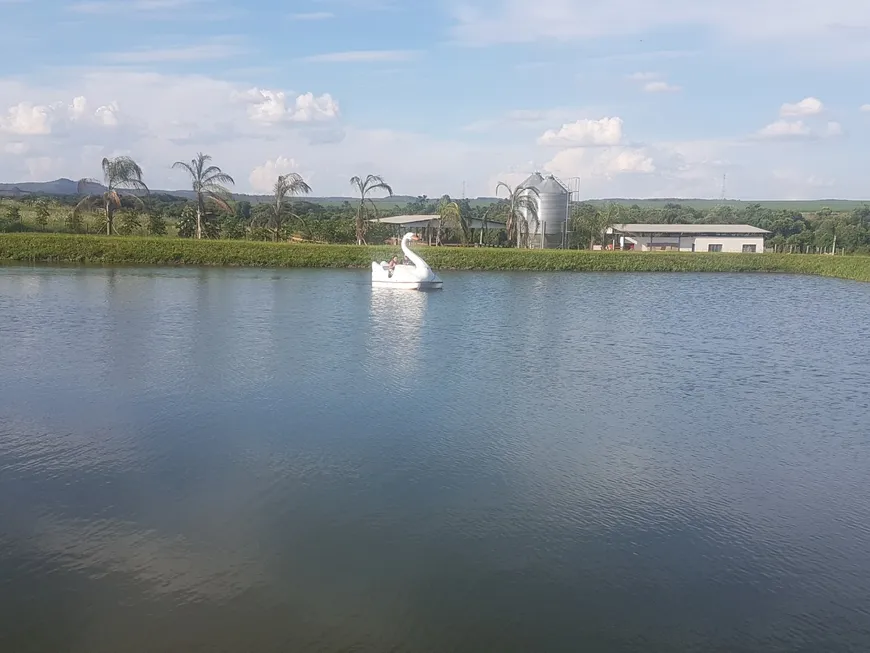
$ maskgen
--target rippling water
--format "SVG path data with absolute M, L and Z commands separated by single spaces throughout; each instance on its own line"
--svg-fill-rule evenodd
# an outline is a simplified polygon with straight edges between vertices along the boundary
M 785 276 L 574 274 L 445 274 L 445 291 L 431 294 L 371 291 L 365 272 L 0 267 L 0 651 L 7 652 L 131 653 L 280 652 L 747 651 L 870 651 L 870 284 Z

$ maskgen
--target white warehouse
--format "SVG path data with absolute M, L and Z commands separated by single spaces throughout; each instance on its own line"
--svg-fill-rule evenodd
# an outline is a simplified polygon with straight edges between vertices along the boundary
M 748 225 L 696 224 L 616 224 L 607 229 L 607 234 L 613 236 L 612 247 L 616 249 L 637 249 L 641 251 L 722 252 L 741 253 L 764 253 L 764 237 L 771 232 Z

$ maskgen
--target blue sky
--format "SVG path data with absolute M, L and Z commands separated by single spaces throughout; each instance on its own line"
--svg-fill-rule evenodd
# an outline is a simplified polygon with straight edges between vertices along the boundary
M 866 197 L 870 102 L 870 3 L 853 0 L 736 0 L 702 3 L 691 0 L 612 0 L 606 3 L 577 0 L 371 0 L 309 0 L 305 2 L 210 0 L 130 0 L 124 1 L 0 0 L 6 35 L 0 42 L 0 180 L 18 181 L 95 175 L 102 157 L 126 153 L 140 161 L 152 188 L 175 188 L 185 183 L 170 164 L 203 150 L 235 178 L 240 192 L 266 191 L 278 174 L 296 170 L 308 178 L 317 195 L 348 195 L 350 175 L 381 174 L 402 194 L 455 195 L 491 195 L 498 180 L 516 183 L 536 168 L 581 181 L 581 194 L 588 197 L 719 197 L 724 174 L 728 197 L 755 198 Z

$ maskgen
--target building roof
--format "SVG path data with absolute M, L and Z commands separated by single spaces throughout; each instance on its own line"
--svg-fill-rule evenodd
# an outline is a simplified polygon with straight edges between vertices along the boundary
M 415 215 L 403 215 L 382 217 L 369 219 L 369 222 L 395 225 L 413 228 L 423 228 L 429 226 L 436 226 L 440 220 L 439 214 L 417 214 Z M 466 218 L 470 228 L 479 229 L 484 227 L 482 219 L 477 218 Z M 490 229 L 497 229 L 506 227 L 504 223 L 489 218 L 486 223 L 486 227 Z
M 772 232 L 749 225 L 742 224 L 614 224 L 608 231 L 608 233 L 618 232 L 623 233 L 629 233 L 696 234 L 739 235 L 745 235 L 752 234 L 756 235 L 767 234 Z
M 406 226 L 416 225 L 425 226 L 432 221 L 439 220 L 439 214 L 419 214 L 415 215 L 402 215 L 383 217 L 370 219 L 369 222 L 399 225 Z

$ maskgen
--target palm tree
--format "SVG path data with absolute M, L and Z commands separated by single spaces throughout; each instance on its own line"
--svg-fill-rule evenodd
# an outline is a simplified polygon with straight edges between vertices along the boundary
M 82 210 L 100 204 L 105 212 L 106 234 L 110 235 L 115 231 L 114 224 L 114 217 L 115 211 L 121 208 L 122 189 L 149 192 L 147 186 L 142 180 L 143 173 L 141 167 L 131 158 L 127 156 L 121 156 L 114 158 L 103 158 L 101 164 L 103 175 L 103 181 L 106 191 L 99 195 L 93 194 L 88 194 L 75 206 L 73 213 L 78 217 Z M 78 181 L 77 189 L 79 194 L 85 194 L 89 185 L 99 185 L 99 181 L 91 178 L 84 178 Z M 133 193 L 126 194 L 143 206 L 142 200 Z
M 224 184 L 235 184 L 233 178 L 214 165 L 207 165 L 211 160 L 211 156 L 200 153 L 189 163 L 178 161 L 173 164 L 172 168 L 184 170 L 189 174 L 192 184 L 192 189 L 196 197 L 196 238 L 201 240 L 203 231 L 203 218 L 206 213 L 206 202 L 211 201 L 220 208 L 228 212 L 233 212 L 228 203 L 232 198 L 232 193 L 226 188 Z
M 518 186 L 513 188 L 504 182 L 499 182 L 496 186 L 496 197 L 502 187 L 508 192 L 507 205 L 506 228 L 509 240 L 513 239 L 514 232 L 516 232 L 516 247 L 528 246 L 529 225 L 530 221 L 534 223 L 537 231 L 538 217 L 538 207 L 539 191 L 533 187 Z
M 273 233 L 273 242 L 278 242 L 281 231 L 288 219 L 295 216 L 290 210 L 290 197 L 300 193 L 309 194 L 312 189 L 299 174 L 294 173 L 277 177 L 273 191 L 273 202 L 269 205 L 269 209 L 265 216 L 266 220 L 266 227 Z
M 364 180 L 358 176 L 351 177 L 350 184 L 358 190 L 360 195 L 356 219 L 356 232 L 357 244 L 365 244 L 364 238 L 366 229 L 366 224 L 365 217 L 367 209 L 367 203 L 372 209 L 377 216 L 377 208 L 373 201 L 368 195 L 371 191 L 382 190 L 387 192 L 389 196 L 393 196 L 393 189 L 385 182 L 381 176 L 375 175 L 368 175 Z
M 440 245 L 442 230 L 445 227 L 459 232 L 462 243 L 466 243 L 466 224 L 460 208 L 459 204 L 451 199 L 448 195 L 444 195 L 440 201 L 438 210 L 440 218 L 436 242 Z

